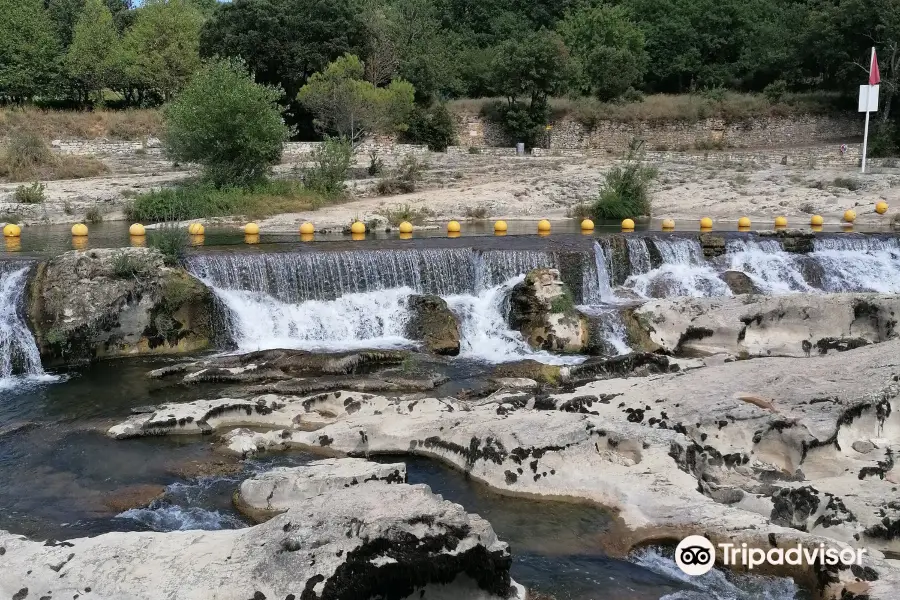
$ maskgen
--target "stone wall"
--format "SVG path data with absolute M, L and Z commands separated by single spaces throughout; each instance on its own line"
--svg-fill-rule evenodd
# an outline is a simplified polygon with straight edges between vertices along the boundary
M 541 145 L 548 150 L 603 150 L 617 153 L 628 147 L 631 140 L 636 137 L 645 140 L 648 149 L 660 151 L 674 150 L 681 151 L 700 149 L 783 147 L 830 143 L 839 144 L 859 141 L 862 130 L 862 118 L 854 113 L 840 116 L 811 115 L 791 117 L 753 118 L 735 122 L 727 122 L 722 119 L 708 119 L 696 122 L 643 123 L 629 123 L 601 121 L 591 129 L 568 117 L 551 124 Z M 486 121 L 479 114 L 459 112 L 456 116 L 458 143 L 461 147 L 514 147 L 515 143 L 498 125 Z

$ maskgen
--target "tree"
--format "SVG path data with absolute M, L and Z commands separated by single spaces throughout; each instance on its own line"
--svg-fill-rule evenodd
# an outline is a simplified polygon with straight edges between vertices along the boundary
M 43 0 L 45 8 L 54 24 L 59 41 L 64 49 L 71 44 L 76 23 L 85 5 L 85 0 Z M 120 34 L 130 25 L 129 16 L 132 8 L 130 0 L 104 0 L 113 17 L 116 27 Z
M 101 101 L 103 88 L 116 82 L 117 72 L 120 65 L 118 54 L 121 50 L 120 41 L 113 22 L 112 14 L 107 6 L 100 0 L 87 0 L 83 10 L 75 26 L 73 38 L 65 58 L 65 65 L 69 76 L 77 82 L 82 90 L 89 94 L 96 91 Z
M 647 63 L 644 34 L 630 20 L 626 9 L 620 6 L 597 5 L 585 7 L 568 14 L 559 26 L 559 30 L 573 56 L 576 87 L 582 92 L 595 95 L 602 100 L 610 100 L 618 97 L 631 87 L 641 85 Z
M 199 49 L 199 39 L 202 17 L 192 6 L 180 0 L 156 0 L 145 3 L 137 12 L 134 25 L 127 33 L 123 42 L 128 80 L 159 91 L 164 100 L 169 100 L 174 92 L 182 88 L 200 66 Z
M 390 134 L 405 131 L 414 105 L 415 90 L 411 84 L 403 80 L 395 79 L 386 87 L 377 87 L 364 79 L 365 67 L 356 55 L 346 54 L 327 66 L 321 73 L 315 73 L 299 91 L 297 98 L 302 105 L 314 115 L 317 128 L 323 133 L 335 135 L 357 145 L 367 136 L 376 133 Z
M 59 62 L 59 45 L 52 31 L 52 26 L 39 0 L 0 0 L 0 53 L 0 97 L 18 101 L 28 100 L 34 96 L 49 91 L 57 78 Z
M 277 105 L 282 90 L 256 84 L 247 72 L 245 65 L 235 60 L 214 60 L 204 67 L 165 110 L 165 147 L 168 157 L 178 161 L 203 164 L 205 176 L 217 187 L 229 185 L 248 185 L 263 179 L 271 167 L 279 162 L 284 142 L 291 132 L 283 121 Z
M 497 93 L 506 98 L 506 105 L 497 108 L 499 119 L 510 133 L 528 145 L 534 145 L 549 116 L 549 96 L 565 92 L 572 68 L 569 53 L 562 39 L 557 33 L 544 29 L 532 33 L 519 40 L 507 40 L 495 50 L 491 68 Z
M 289 99 L 294 98 L 301 87 L 312 74 L 325 68 L 327 64 L 347 52 L 359 53 L 365 42 L 365 27 L 352 0 L 235 0 L 218 7 L 212 17 L 205 23 L 201 33 L 200 47 L 202 56 L 241 57 L 254 74 L 257 82 L 281 87 Z

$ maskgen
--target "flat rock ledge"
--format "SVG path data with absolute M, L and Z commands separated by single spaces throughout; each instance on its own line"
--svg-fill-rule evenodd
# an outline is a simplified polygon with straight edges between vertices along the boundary
M 234 499 L 236 508 L 255 521 L 262 522 L 292 508 L 301 508 L 306 501 L 323 493 L 350 488 L 376 481 L 390 484 L 407 482 L 405 463 L 381 464 L 354 458 L 317 460 L 301 467 L 278 467 L 243 481 Z
M 379 472 L 382 466 L 366 467 L 359 461 L 332 461 L 294 470 L 308 469 L 312 479 L 324 482 L 334 475 L 332 484 L 322 484 L 321 493 L 295 488 L 291 509 L 263 524 L 240 530 L 157 533 L 114 533 L 60 542 L 38 542 L 0 531 L 0 598 L 78 598 L 160 600 L 243 600 L 254 599 L 337 600 L 470 598 L 474 600 L 525 600 L 525 590 L 510 579 L 511 558 L 507 544 L 499 540 L 487 521 L 432 493 L 428 486 L 372 480 L 346 489 L 339 481 L 352 473 Z

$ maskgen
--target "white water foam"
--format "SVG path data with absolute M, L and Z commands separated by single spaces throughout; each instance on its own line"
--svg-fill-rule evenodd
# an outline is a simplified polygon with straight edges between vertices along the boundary
M 735 239 L 727 241 L 727 251 L 728 269 L 745 273 L 763 292 L 771 294 L 782 294 L 800 292 L 811 293 L 817 291 L 807 283 L 800 269 L 796 256 L 783 251 L 781 244 L 776 240 L 755 240 Z
M 680 581 L 693 589 L 678 591 L 664 596 L 659 600 L 794 600 L 800 591 L 792 579 L 766 576 L 726 574 L 716 568 L 702 576 L 688 576 L 675 564 L 674 560 L 665 556 L 656 549 L 644 549 L 631 555 L 631 561 L 661 575 L 673 580 Z
M 664 298 L 681 296 L 698 297 L 725 296 L 731 295 L 730 289 L 719 277 L 716 271 L 705 261 L 701 247 L 696 240 L 684 238 L 646 240 L 642 239 L 629 240 L 629 254 L 631 255 L 633 246 L 653 243 L 659 252 L 663 263 L 655 269 L 647 269 L 641 264 L 626 281 L 624 287 L 629 288 L 643 298 Z M 643 253 L 649 257 L 649 252 L 645 249 Z
M 42 368 L 38 347 L 19 309 L 21 300 L 24 293 L 29 266 L 22 266 L 20 264 L 0 265 L 0 390 L 12 389 L 24 383 L 48 381 L 56 379 L 45 374 Z
M 116 518 L 133 520 L 142 524 L 154 531 L 161 532 L 198 530 L 204 530 L 211 531 L 247 527 L 244 523 L 234 516 L 198 507 L 184 507 L 177 505 L 160 505 L 156 507 L 137 509 L 131 509 L 119 514 Z
M 814 251 L 811 255 L 822 268 L 822 288 L 828 292 L 836 292 L 865 291 L 883 293 L 900 293 L 900 249 L 896 239 L 880 239 L 847 237 L 815 239 L 814 244 Z

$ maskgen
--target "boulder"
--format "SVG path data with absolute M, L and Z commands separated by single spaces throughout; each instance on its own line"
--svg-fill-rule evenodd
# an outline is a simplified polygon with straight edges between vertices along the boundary
M 849 294 L 762 296 L 756 295 L 725 298 L 683 298 L 650 301 L 634 311 L 635 324 L 642 328 L 652 342 L 668 353 L 709 355 L 723 353 L 740 357 L 781 356 L 804 357 L 844 351 L 895 337 L 896 315 L 900 314 L 900 296 L 868 293 Z
M 407 324 L 407 337 L 413 340 L 422 341 L 427 351 L 438 355 L 457 356 L 460 351 L 460 328 L 456 317 L 442 298 L 432 295 L 413 295 L 408 298 L 408 306 L 410 313 L 410 318 Z
M 562 281 L 558 270 L 544 268 L 530 271 L 526 276 L 524 281 L 514 287 L 510 296 L 510 325 L 512 329 L 520 331 L 528 343 L 534 348 L 554 352 L 580 353 L 588 344 L 590 326 L 585 316 L 575 309 L 573 297 Z
M 166 267 L 158 250 L 143 248 L 125 248 L 67 252 L 39 265 L 30 284 L 29 318 L 45 364 L 83 362 L 106 357 L 167 354 L 198 351 L 209 347 L 213 333 L 213 300 L 211 292 L 199 281 L 180 269 Z
M 103 504 L 115 513 L 120 513 L 132 509 L 145 507 L 155 500 L 163 496 L 166 487 L 156 484 L 131 485 L 106 494 L 103 500 Z
M 205 599 L 231 600 L 301 598 L 311 600 L 428 597 L 436 590 L 450 597 L 484 600 L 524 599 L 524 590 L 510 579 L 511 558 L 507 544 L 499 540 L 487 521 L 432 493 L 426 485 L 388 484 L 377 480 L 356 486 L 325 490 L 261 525 L 237 530 L 115 533 L 60 542 L 30 541 L 22 536 L 0 531 L 0 598 L 127 598 L 136 600 Z
M 698 238 L 700 244 L 702 248 L 704 256 L 709 259 L 724 255 L 727 251 L 727 246 L 725 238 L 722 235 L 710 233 L 701 233 Z
M 234 497 L 235 507 L 256 522 L 262 522 L 292 508 L 300 508 L 311 498 L 331 491 L 354 487 L 374 481 L 380 481 L 390 484 L 407 482 L 405 463 L 382 464 L 355 458 L 316 460 L 300 467 L 279 467 L 245 480 Z
M 733 294 L 737 295 L 750 294 L 755 294 L 760 293 L 759 289 L 748 275 L 742 272 L 729 270 L 722 273 L 719 276 L 726 284 Z

